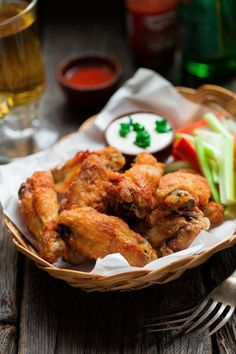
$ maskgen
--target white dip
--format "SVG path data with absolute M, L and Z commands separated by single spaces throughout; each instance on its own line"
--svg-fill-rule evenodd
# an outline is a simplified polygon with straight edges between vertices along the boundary
M 172 141 L 174 132 L 173 130 L 165 133 L 159 133 L 155 131 L 155 123 L 157 120 L 161 120 L 166 119 L 158 115 L 151 113 L 140 112 L 138 113 L 134 113 L 115 120 L 109 125 L 105 133 L 106 137 L 107 143 L 115 147 L 125 154 L 135 155 L 141 152 L 145 152 L 154 153 L 163 149 L 169 145 Z M 133 118 L 132 119 L 133 123 L 140 123 L 147 130 L 150 135 L 150 146 L 146 148 L 141 148 L 135 145 L 134 142 L 136 138 L 136 131 L 130 131 L 126 137 L 121 137 L 119 133 L 121 123 L 129 123 L 129 117 Z

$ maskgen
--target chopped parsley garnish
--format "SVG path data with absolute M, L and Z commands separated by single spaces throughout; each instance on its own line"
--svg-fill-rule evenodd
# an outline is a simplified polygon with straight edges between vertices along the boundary
M 129 117 L 129 122 L 127 123 L 120 123 L 120 126 L 119 133 L 121 137 L 126 137 L 132 129 L 133 127 L 133 123 L 131 117 Z
M 159 133 L 165 133 L 173 130 L 172 129 L 172 128 L 168 121 L 166 119 L 162 119 L 160 120 L 156 120 L 155 122 L 156 128 L 155 126 L 155 131 Z
M 138 146 L 138 147 L 145 148 L 150 146 L 150 135 L 146 129 L 145 131 L 144 127 L 142 130 L 137 131 L 136 137 L 136 141 L 135 139 L 134 144 Z
M 119 133 L 121 137 L 126 137 L 130 131 L 131 129 L 129 128 L 131 128 L 129 124 L 123 123 L 122 124 L 121 122 L 120 127 Z
M 135 132 L 142 131 L 145 129 L 140 123 L 133 123 L 133 129 Z
M 120 126 L 119 133 L 121 137 L 126 137 L 131 131 L 135 131 L 136 133 L 136 138 L 134 142 L 134 144 L 142 148 L 145 148 L 150 146 L 150 135 L 146 129 L 139 123 L 133 123 L 133 122 L 130 116 L 129 117 L 129 122 L 127 123 L 120 123 Z

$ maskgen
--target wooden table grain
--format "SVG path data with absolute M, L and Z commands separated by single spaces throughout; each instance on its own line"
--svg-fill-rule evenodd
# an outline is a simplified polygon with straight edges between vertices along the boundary
M 200 267 L 186 272 L 177 280 L 165 285 L 156 285 L 142 290 L 123 293 L 88 293 L 68 286 L 65 282 L 55 279 L 36 267 L 34 263 L 16 252 L 4 227 L 1 216 L 0 225 L 0 354 L 16 353 L 25 354 L 72 354 L 76 353 L 95 354 L 185 354 L 236 353 L 236 315 L 216 335 L 209 337 L 207 331 L 200 335 L 191 334 L 171 339 L 171 333 L 148 335 L 143 329 L 142 325 L 146 316 L 151 313 L 178 310 L 198 301 L 232 272 L 236 267 L 236 247 L 218 253 Z M 43 50 L 48 79 L 46 92 L 41 103 L 41 119 L 51 123 L 61 136 L 73 131 L 79 126 L 86 117 L 85 112 L 75 112 L 70 109 L 55 80 L 55 68 L 59 61 L 67 55 L 83 50 L 100 50 L 114 54 L 122 63 L 124 70 L 123 81 L 132 76 L 136 69 L 132 61 L 126 37 L 122 6 L 111 6 L 104 12 L 89 11 L 89 6 L 74 16 L 67 10 L 54 17 L 53 5 L 41 8 Z M 177 56 L 176 63 L 167 75 L 174 84 L 183 84 Z M 222 84 L 236 91 L 235 78 Z

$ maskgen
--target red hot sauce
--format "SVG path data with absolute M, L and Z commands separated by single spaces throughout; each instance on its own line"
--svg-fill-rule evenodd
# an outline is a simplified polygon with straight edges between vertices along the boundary
M 65 77 L 68 82 L 74 86 L 84 88 L 93 88 L 101 86 L 108 82 L 113 78 L 114 74 L 114 73 L 111 67 L 105 65 L 93 64 L 85 64 L 87 65 L 76 66 L 67 71 Z

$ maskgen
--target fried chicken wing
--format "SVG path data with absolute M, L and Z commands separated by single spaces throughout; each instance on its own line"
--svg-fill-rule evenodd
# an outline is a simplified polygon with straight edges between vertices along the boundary
M 108 192 L 113 186 L 116 182 L 120 180 L 120 174 L 107 168 L 107 165 L 103 158 L 95 154 L 91 154 L 81 165 L 80 171 L 77 177 L 71 184 L 68 192 L 65 199 L 62 204 L 62 209 L 70 209 L 76 207 L 80 207 L 89 206 L 94 208 L 101 212 L 106 212 L 108 205 L 108 198 L 107 196 Z
M 55 225 L 56 227 L 59 206 L 51 172 L 42 171 L 33 173 L 32 177 L 27 179 L 26 183 L 21 186 L 19 191 L 19 195 L 21 202 L 21 211 L 26 224 L 31 232 L 37 240 L 39 245 L 39 250 L 40 256 L 49 262 L 54 262 L 58 257 L 64 253 L 65 249 L 65 243 L 55 230 Z
M 90 152 L 92 151 L 87 151 L 79 152 L 72 158 L 67 161 L 64 165 L 60 165 L 53 169 L 52 172 L 54 180 L 57 193 L 63 195 L 67 192 L 69 187 L 73 180 L 75 180 L 79 173 L 81 168 L 82 164 L 88 156 L 92 155 L 96 155 L 103 159 L 106 166 L 109 169 L 116 171 L 120 170 L 125 164 L 125 159 L 123 155 L 114 147 L 109 146 L 97 151 Z
M 91 152 L 87 151 L 82 151 L 84 152 L 79 152 L 72 158 L 68 160 L 67 160 L 65 164 L 61 166 L 61 165 L 58 166 L 52 170 L 53 180 L 54 178 L 56 192 L 62 195 L 64 195 L 67 191 L 69 186 L 79 173 L 81 165 L 86 158 L 90 155 L 91 155 Z
M 28 180 L 28 182 L 21 185 L 21 186 L 18 193 L 21 201 L 21 207 L 20 205 L 21 213 L 26 224 L 31 233 L 35 236 L 37 241 L 39 241 L 41 237 L 41 235 L 43 231 L 43 224 L 41 220 L 36 212 L 34 207 L 33 204 L 33 189 Z
M 159 249 L 160 255 L 165 255 L 182 250 L 188 247 L 200 232 L 202 230 L 206 230 L 210 227 L 210 223 L 208 217 L 207 219 L 199 208 L 195 207 L 192 211 L 184 211 L 180 216 L 175 212 L 168 210 L 163 210 L 157 209 L 152 212 L 149 218 L 149 224 L 150 228 L 146 234 L 147 239 L 149 240 L 153 247 Z
M 106 167 L 114 171 L 120 171 L 124 166 L 126 162 L 125 157 L 122 155 L 120 151 L 119 151 L 115 148 L 111 146 L 109 146 L 99 150 L 95 151 L 94 154 L 95 154 L 104 160 Z
M 211 226 L 213 227 L 219 225 L 223 222 L 224 218 L 224 210 L 223 206 L 217 203 L 213 202 L 210 202 L 204 206 L 202 210 L 204 214 L 210 221 Z
M 115 253 L 119 253 L 124 256 L 131 266 L 142 266 L 157 258 L 156 253 L 148 242 L 138 234 L 131 230 L 127 224 L 118 217 L 110 216 L 97 212 L 94 208 L 85 207 L 68 210 L 65 210 L 59 215 L 58 222 L 60 233 L 75 251 L 76 249 L 81 254 L 91 259 L 102 258 L 109 254 Z
M 151 154 L 145 153 L 140 153 L 136 158 L 134 163 L 131 168 L 124 173 L 121 180 L 112 191 L 110 199 L 110 203 L 115 212 L 119 215 L 134 215 L 139 218 L 144 218 L 149 212 L 155 208 L 157 203 L 156 192 L 161 177 L 163 173 L 164 164 L 158 162 Z
M 156 193 L 158 201 L 158 207 L 161 208 L 173 210 L 180 212 L 186 210 L 190 210 L 197 206 L 201 208 L 205 206 L 208 202 L 211 194 L 209 185 L 206 179 L 202 176 L 198 174 L 179 170 L 179 171 L 167 174 L 162 177 L 160 181 L 159 186 Z

